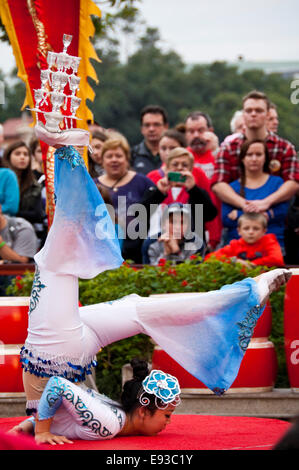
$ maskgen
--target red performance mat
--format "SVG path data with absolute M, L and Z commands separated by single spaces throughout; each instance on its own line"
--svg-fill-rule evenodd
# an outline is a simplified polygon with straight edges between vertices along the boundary
M 204 416 L 196 415 L 173 415 L 171 423 L 164 431 L 154 437 L 137 436 L 123 437 L 117 437 L 113 439 L 104 441 L 88 441 L 78 440 L 71 444 L 51 446 L 43 446 L 47 449 L 76 450 L 162 450 L 271 450 L 287 431 L 291 424 L 282 420 L 245 417 Z M 20 418 L 0 418 L 0 449 L 14 449 L 35 448 L 34 438 L 17 437 L 5 434 L 9 429 L 24 419 Z

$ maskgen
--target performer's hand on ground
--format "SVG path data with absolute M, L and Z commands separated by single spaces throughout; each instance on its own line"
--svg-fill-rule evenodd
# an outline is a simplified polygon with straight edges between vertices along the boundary
M 35 440 L 37 444 L 45 444 L 58 445 L 56 444 L 62 445 L 66 443 L 68 444 L 72 444 L 74 442 L 64 437 L 66 436 L 61 436 L 55 435 L 50 432 L 44 432 L 40 433 L 36 433 L 35 436 Z

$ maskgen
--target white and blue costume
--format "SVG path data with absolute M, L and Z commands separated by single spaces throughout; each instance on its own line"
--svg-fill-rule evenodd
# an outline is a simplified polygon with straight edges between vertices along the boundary
M 71 146 L 61 148 L 55 152 L 55 179 L 56 207 L 54 219 L 44 247 L 35 257 L 36 269 L 30 304 L 28 334 L 25 344 L 21 351 L 21 359 L 24 370 L 24 383 L 27 396 L 27 408 L 35 410 L 41 415 L 45 409 L 45 395 L 57 391 L 53 395 L 55 417 L 51 431 L 71 437 L 92 438 L 109 438 L 119 432 L 123 424 L 124 414 L 119 406 L 100 395 L 91 394 L 76 385 L 84 380 L 95 364 L 95 357 L 100 349 L 113 342 L 141 333 L 147 334 L 182 366 L 217 394 L 221 394 L 230 387 L 235 379 L 255 325 L 262 311 L 258 283 L 249 278 L 213 292 L 194 294 L 174 294 L 166 298 L 143 298 L 135 294 L 112 302 L 78 307 L 78 278 L 91 278 L 105 270 L 119 267 L 123 263 L 114 227 L 108 215 L 103 218 L 103 201 L 100 194 L 88 173 L 83 160 L 79 153 Z M 38 396 L 31 392 L 39 382 L 47 385 L 40 403 L 41 390 Z M 67 434 L 71 421 L 75 430 Z M 30 389 L 30 381 L 35 382 Z

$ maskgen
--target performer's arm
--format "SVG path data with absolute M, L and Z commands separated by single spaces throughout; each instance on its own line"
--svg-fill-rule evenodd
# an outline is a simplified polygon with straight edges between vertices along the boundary
M 53 445 L 57 444 L 72 443 L 67 437 L 72 437 L 90 440 L 97 440 L 110 439 L 119 433 L 124 423 L 124 417 L 120 411 L 113 405 L 110 402 L 105 404 L 103 399 L 90 393 L 67 380 L 61 377 L 51 377 L 48 382 L 41 399 L 39 403 L 36 422 L 35 433 L 35 438 L 38 443 L 48 443 Z M 59 416 L 55 421 L 55 415 L 63 404 L 62 412 L 66 414 L 60 422 Z

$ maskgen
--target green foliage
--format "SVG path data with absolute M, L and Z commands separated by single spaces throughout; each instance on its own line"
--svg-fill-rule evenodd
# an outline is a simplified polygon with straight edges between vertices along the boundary
M 265 92 L 278 107 L 280 121 L 279 134 L 290 141 L 298 148 L 299 140 L 296 123 L 299 117 L 299 107 L 291 103 L 290 98 L 291 93 L 290 80 L 277 73 L 266 74 L 261 70 L 251 70 L 240 73 L 237 67 L 220 61 L 205 65 L 187 66 L 179 55 L 173 51 L 163 52 L 159 46 L 159 35 L 155 29 L 149 27 L 137 43 L 139 48 L 128 59 L 126 63 L 111 63 L 110 56 L 117 57 L 118 45 L 110 45 L 109 50 L 105 49 L 97 50 L 103 62 L 94 65 L 101 83 L 94 87 L 96 94 L 95 100 L 90 106 L 96 121 L 104 127 L 117 129 L 124 134 L 132 145 L 141 140 L 139 117 L 140 111 L 145 105 L 155 103 L 164 106 L 168 112 L 171 127 L 184 120 L 188 112 L 198 109 L 208 113 L 212 118 L 215 131 L 221 143 L 230 132 L 229 124 L 233 113 L 242 107 L 242 97 L 254 88 Z
M 168 262 L 159 266 L 145 266 L 141 269 L 137 269 L 132 265 L 125 263 L 118 269 L 107 271 L 102 273 L 92 280 L 79 280 L 79 297 L 82 304 L 87 305 L 114 300 L 134 293 L 144 297 L 154 294 L 189 292 L 205 292 L 221 288 L 224 284 L 230 284 L 248 277 L 255 277 L 268 268 L 263 267 L 247 268 L 238 263 L 224 262 L 213 259 L 203 262 L 200 257 L 192 256 L 189 260 L 181 264 L 173 266 Z M 146 335 L 138 335 L 131 338 L 125 339 L 105 347 L 98 355 L 97 380 L 97 385 L 102 392 L 115 398 L 119 396 L 121 388 L 121 368 L 135 356 L 142 357 L 150 361 L 154 345 Z M 271 302 L 273 321 L 271 339 L 275 345 L 278 357 L 279 369 L 276 386 L 283 387 L 289 387 L 287 376 L 284 351 L 283 320 L 283 310 L 284 288 L 271 295 Z M 17 276 L 7 290 L 7 295 L 20 296 L 29 296 L 33 279 L 33 273 L 28 273 L 23 276 Z

